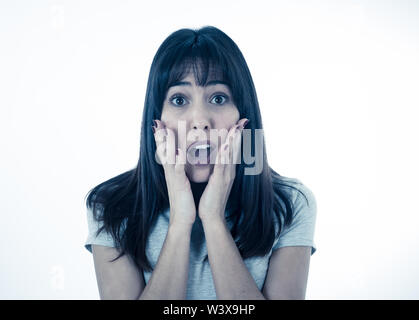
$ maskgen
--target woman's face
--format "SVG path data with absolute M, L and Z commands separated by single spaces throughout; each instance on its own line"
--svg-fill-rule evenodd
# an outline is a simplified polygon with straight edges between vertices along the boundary
M 239 112 L 233 101 L 232 95 L 228 86 L 222 83 L 218 83 L 215 81 L 207 81 L 206 86 L 202 87 L 197 85 L 193 74 L 189 73 L 184 79 L 170 87 L 167 92 L 163 105 L 161 120 L 166 126 L 174 131 L 176 139 L 176 147 L 184 151 L 193 150 L 189 148 L 193 142 L 206 140 L 210 140 L 210 130 L 214 129 L 228 131 L 236 124 L 240 116 Z M 197 182 L 207 182 L 215 164 L 200 165 L 191 163 L 186 159 L 185 171 L 190 181 Z M 178 129 L 186 126 L 186 136 L 178 133 Z M 220 141 L 219 148 L 226 138 L 224 134 Z

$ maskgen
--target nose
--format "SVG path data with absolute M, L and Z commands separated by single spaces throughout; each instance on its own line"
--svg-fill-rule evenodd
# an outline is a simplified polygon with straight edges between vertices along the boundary
M 198 106 L 194 106 L 193 110 L 191 110 L 190 115 L 190 129 L 192 130 L 196 130 L 200 129 L 208 133 L 211 127 L 210 118 L 208 113 L 203 106 L 197 105 Z
M 197 103 L 190 109 L 189 116 L 189 129 L 191 133 L 198 134 L 204 132 L 206 136 L 209 136 L 209 134 L 211 127 L 211 116 L 208 111 L 204 103 Z
M 191 129 L 195 129 L 194 130 L 200 129 L 205 131 L 209 131 L 210 129 L 210 125 L 208 120 L 202 119 L 200 120 L 193 120 L 191 124 Z
M 210 124 L 208 120 L 206 119 L 201 118 L 199 119 L 195 119 L 191 121 L 190 130 L 187 137 L 192 141 L 209 139 L 210 129 Z

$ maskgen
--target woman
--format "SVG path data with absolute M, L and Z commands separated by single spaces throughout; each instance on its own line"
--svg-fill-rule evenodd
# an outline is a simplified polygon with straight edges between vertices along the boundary
M 85 245 L 93 254 L 99 292 L 102 299 L 304 299 L 311 253 L 316 250 L 313 243 L 316 203 L 313 192 L 298 180 L 280 176 L 267 163 L 260 111 L 253 82 L 245 60 L 236 44 L 225 33 L 214 27 L 205 27 L 198 30 L 182 29 L 171 34 L 160 46 L 151 65 L 142 120 L 140 154 L 137 167 L 100 184 L 90 191 L 86 202 L 89 227 L 89 235 Z

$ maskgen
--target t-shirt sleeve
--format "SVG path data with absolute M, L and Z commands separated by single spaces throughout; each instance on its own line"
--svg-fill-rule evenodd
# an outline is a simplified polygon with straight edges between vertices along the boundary
M 293 220 L 290 225 L 283 228 L 278 239 L 275 240 L 272 250 L 278 249 L 282 247 L 291 246 L 309 246 L 312 248 L 311 255 L 316 251 L 316 246 L 314 242 L 314 235 L 317 210 L 317 203 L 313 192 L 307 187 L 301 184 L 299 188 L 304 194 L 303 196 L 299 191 L 295 190 L 296 194 L 294 205 Z
M 86 210 L 87 214 L 88 230 L 88 235 L 84 246 L 88 251 L 92 252 L 91 245 L 93 244 L 97 245 L 101 245 L 111 247 L 115 247 L 114 241 L 112 236 L 103 229 L 97 237 L 96 234 L 97 230 L 104 224 L 101 222 L 99 222 L 94 219 L 92 209 L 88 208 Z

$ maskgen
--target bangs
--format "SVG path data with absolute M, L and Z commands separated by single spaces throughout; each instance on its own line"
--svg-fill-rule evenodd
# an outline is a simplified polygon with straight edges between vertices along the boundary
M 207 82 L 215 80 L 225 82 L 231 89 L 230 81 L 230 77 L 226 73 L 222 63 L 218 62 L 218 64 L 215 59 L 207 56 L 195 57 L 191 57 L 189 56 L 175 62 L 171 68 L 169 72 L 168 80 L 166 89 L 170 87 L 177 82 L 181 81 L 183 79 L 191 73 L 194 75 L 195 82 L 199 86 L 205 86 Z

